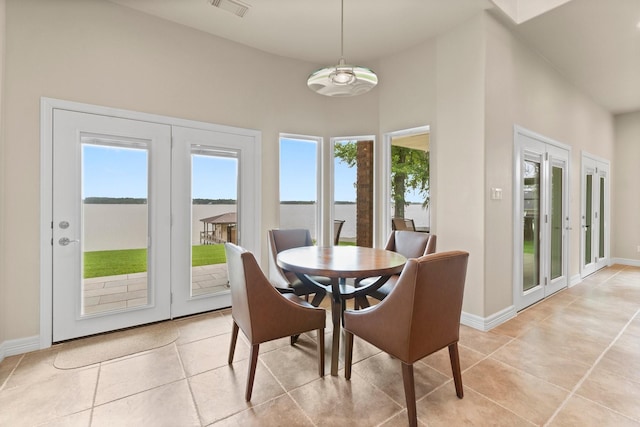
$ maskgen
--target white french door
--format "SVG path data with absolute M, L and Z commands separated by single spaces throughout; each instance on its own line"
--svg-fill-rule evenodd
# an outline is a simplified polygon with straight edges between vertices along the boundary
M 609 162 L 584 153 L 582 159 L 581 230 L 581 277 L 584 277 L 606 266 L 609 260 Z
M 208 250 L 226 240 L 253 250 L 259 246 L 259 229 L 255 225 L 254 218 L 259 207 L 255 195 L 255 177 L 258 172 L 252 166 L 255 162 L 255 142 L 253 137 L 247 135 L 175 126 L 173 130 L 172 181 L 172 283 L 173 295 L 172 316 L 177 317 L 231 305 L 226 264 L 217 264 L 215 259 L 206 260 Z M 230 200 L 224 204 L 211 205 L 211 200 Z M 206 262 L 199 262 L 204 257 Z
M 231 306 L 223 242 L 232 241 L 252 251 L 260 259 L 260 185 L 259 133 L 255 131 L 47 99 L 42 108 L 49 111 L 42 130 L 51 136 L 43 138 L 43 177 L 50 176 L 51 195 L 43 198 L 43 264 L 41 286 L 42 304 L 52 309 L 41 309 L 42 346 L 50 343 Z
M 165 172 L 170 168 L 171 128 L 165 125 L 55 109 L 53 113 L 53 184 L 52 241 L 53 271 L 53 342 L 170 318 L 170 193 L 164 190 L 170 186 L 170 175 Z M 120 251 L 127 257 L 139 256 L 140 272 L 134 275 L 113 273 L 107 268 L 102 274 L 96 265 L 97 276 L 93 277 L 92 255 L 101 254 L 101 259 L 94 262 L 103 264 L 118 256 Z M 121 209 L 107 209 L 97 215 L 87 186 L 103 195 L 105 190 L 116 199 L 136 200 L 137 204 L 128 204 Z M 131 216 L 135 216 L 135 224 L 125 238 L 115 246 L 109 240 L 122 231 L 117 229 L 120 222 L 129 222 Z M 124 184 L 128 188 L 116 188 Z
M 515 211 L 514 246 L 515 250 L 514 283 L 514 303 L 516 310 L 520 310 L 568 286 L 568 237 L 569 221 L 568 204 L 569 148 L 561 144 L 520 128 L 516 128 L 515 137 L 516 147 L 515 176 Z

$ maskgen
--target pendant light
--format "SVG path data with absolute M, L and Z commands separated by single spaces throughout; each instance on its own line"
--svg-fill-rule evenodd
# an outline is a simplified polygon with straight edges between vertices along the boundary
M 338 65 L 323 68 L 314 72 L 308 77 L 307 84 L 310 89 L 320 94 L 328 96 L 345 97 L 359 95 L 368 91 L 377 85 L 378 79 L 375 73 L 371 69 L 346 64 L 344 58 L 344 0 L 341 0 L 341 56 Z

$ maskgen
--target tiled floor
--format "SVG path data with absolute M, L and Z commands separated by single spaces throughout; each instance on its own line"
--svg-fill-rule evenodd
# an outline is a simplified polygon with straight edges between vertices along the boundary
M 155 350 L 78 369 L 63 371 L 52 367 L 59 345 L 47 350 L 6 358 L 0 365 L 0 425 L 97 426 L 405 426 L 407 421 L 399 362 L 356 338 L 352 380 L 345 381 L 342 369 L 338 377 L 317 378 L 314 335 L 303 335 L 295 347 L 286 339 L 262 345 L 252 402 L 244 402 L 248 346 L 239 341 L 233 366 L 226 363 L 231 324 L 228 310 L 175 321 L 181 334 L 175 343 Z M 461 400 L 455 396 L 446 349 L 416 364 L 416 387 L 419 424 L 427 426 L 527 426 L 538 425 L 565 426 L 640 426 L 640 268 L 613 266 L 591 276 L 581 283 L 528 309 L 515 318 L 487 333 L 461 326 L 460 348 L 465 397 Z

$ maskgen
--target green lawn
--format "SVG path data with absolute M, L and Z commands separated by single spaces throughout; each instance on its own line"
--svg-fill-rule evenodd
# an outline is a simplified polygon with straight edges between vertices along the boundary
M 88 278 L 144 272 L 147 271 L 147 249 L 130 249 L 128 250 L 98 251 L 84 253 L 84 278 Z M 192 266 L 196 266 L 225 263 L 226 259 L 223 244 L 215 245 L 201 245 L 192 247 Z

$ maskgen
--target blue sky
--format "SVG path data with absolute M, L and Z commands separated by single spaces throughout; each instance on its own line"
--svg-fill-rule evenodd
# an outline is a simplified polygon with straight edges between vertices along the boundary
M 140 149 L 88 145 L 83 145 L 83 197 L 120 197 L 147 198 L 147 151 Z M 298 140 L 283 139 L 281 143 L 280 166 L 280 199 L 288 201 L 293 200 L 309 201 L 315 199 L 317 170 L 316 169 L 317 146 L 315 142 Z M 217 199 L 237 199 L 237 179 L 229 179 L 237 176 L 238 169 L 237 159 L 210 156 L 194 155 L 193 160 L 193 187 L 192 198 Z M 338 158 L 334 165 L 335 184 L 334 188 L 336 201 L 355 201 L 356 194 L 354 186 L 356 179 L 356 167 L 350 168 Z M 422 201 L 418 195 L 410 194 L 407 199 L 414 201 Z
M 84 163 L 83 178 L 83 197 L 120 197 L 147 198 L 147 150 L 91 145 L 83 145 L 83 159 Z M 193 159 L 193 190 L 192 198 L 225 199 L 237 199 L 237 180 L 229 178 L 237 175 L 237 159 L 229 158 L 195 155 Z

